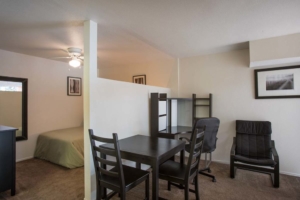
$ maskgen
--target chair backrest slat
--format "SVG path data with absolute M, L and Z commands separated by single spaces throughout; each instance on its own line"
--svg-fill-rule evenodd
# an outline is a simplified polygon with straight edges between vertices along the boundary
M 119 146 L 118 137 L 116 133 L 113 133 L 113 139 L 108 138 L 104 138 L 97 136 L 95 136 L 92 129 L 89 129 L 89 131 L 91 146 L 93 157 L 94 164 L 96 171 L 96 179 L 101 182 L 102 181 L 106 182 L 105 181 L 104 176 L 107 176 L 111 178 L 118 178 L 118 179 L 120 190 L 124 190 L 125 186 L 124 176 L 121 158 L 120 154 L 120 150 Z M 113 148 L 111 149 L 96 145 L 96 141 L 99 142 L 113 144 Z M 111 157 L 115 157 L 115 161 L 109 160 L 108 161 L 106 157 L 107 155 Z M 109 170 L 105 169 L 107 165 L 114 167 L 113 169 Z M 97 157 L 97 152 L 100 153 L 100 158 L 98 155 Z
M 196 121 L 193 128 L 193 131 L 191 139 L 191 145 L 190 154 L 188 160 L 187 169 L 185 173 L 185 179 L 187 180 L 189 179 L 191 175 L 195 174 L 195 176 L 198 172 L 199 164 L 204 142 L 204 132 L 206 127 L 201 124 L 200 122 L 201 118 L 200 120 Z
M 201 153 L 201 151 L 197 151 L 199 152 L 194 152 L 192 155 L 193 159 L 194 158 L 198 157 Z
M 198 161 L 197 163 L 198 160 L 195 160 L 194 163 L 192 163 L 190 168 L 193 169 L 198 165 Z
M 200 143 L 195 144 L 195 149 L 199 149 L 199 146 L 200 148 L 203 144 L 203 142 L 198 142 Z M 198 139 L 198 138 L 197 137 L 197 139 Z
M 100 167 L 98 167 L 98 169 L 100 172 L 101 173 L 108 175 L 108 176 L 119 177 L 119 173 L 115 172 L 112 172 L 104 169 Z
M 94 150 L 104 154 L 107 155 L 114 156 L 115 158 L 116 154 L 115 150 L 112 150 L 101 147 L 95 147 L 97 146 L 93 147 Z
M 96 156 L 95 160 L 96 159 L 98 162 L 111 166 L 115 166 L 113 167 L 117 166 L 117 162 L 112 161 L 105 159 L 99 158 L 101 157 Z
M 108 143 L 114 143 L 114 140 L 109 138 L 104 138 L 93 135 L 90 137 L 94 140 L 99 141 L 97 142 Z

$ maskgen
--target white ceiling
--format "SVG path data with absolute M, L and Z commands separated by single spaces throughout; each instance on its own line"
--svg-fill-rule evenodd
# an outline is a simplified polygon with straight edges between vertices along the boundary
M 149 1 L 135 0 L 26 0 L 19 1 L 14 0 L 0 0 L 0 49 L 12 51 L 35 56 L 47 58 L 67 55 L 61 50 L 73 46 L 83 48 L 83 21 L 89 19 L 96 21 L 98 25 L 98 49 L 99 63 L 103 65 L 126 65 L 141 62 L 146 62 L 159 59 L 193 56 L 235 49 L 247 48 L 248 41 L 300 32 L 300 0 L 162 0 L 153 0 Z

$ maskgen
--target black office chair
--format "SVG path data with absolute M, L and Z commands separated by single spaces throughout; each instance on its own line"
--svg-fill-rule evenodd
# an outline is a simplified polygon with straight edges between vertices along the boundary
M 236 120 L 236 137 L 233 138 L 233 143 L 231 151 L 230 166 L 230 175 L 233 179 L 235 176 L 236 169 L 239 168 L 258 172 L 267 173 L 271 175 L 272 180 L 274 187 L 279 187 L 279 158 L 275 146 L 275 142 L 271 138 L 272 129 L 271 128 L 271 123 L 267 121 L 250 121 Z M 258 166 L 264 166 L 262 167 L 256 167 Z M 242 163 L 235 163 L 240 162 Z
M 113 133 L 113 139 L 109 139 L 96 136 L 93 134 L 93 130 L 89 129 L 90 139 L 93 158 L 96 173 L 97 189 L 97 200 L 99 200 L 103 198 L 107 200 L 113 197 L 115 194 L 119 193 L 120 199 L 125 200 L 126 198 L 126 192 L 133 188 L 137 185 L 145 181 L 145 192 L 146 200 L 149 200 L 149 172 L 123 165 L 122 165 L 119 145 L 117 133 Z M 95 141 L 105 143 L 113 143 L 115 150 L 106 149 L 95 144 Z M 107 160 L 106 155 L 114 157 L 116 161 Z M 106 192 L 106 188 L 114 191 L 107 195 Z M 113 168 L 109 170 L 106 169 L 106 165 L 113 166 Z M 97 151 L 101 156 L 97 156 Z
M 207 170 L 210 174 L 211 172 L 210 165 L 212 161 L 212 152 L 216 149 L 217 135 L 220 123 L 220 120 L 217 118 L 211 117 L 213 118 L 202 118 L 198 120 L 198 122 L 199 126 L 206 127 L 205 132 L 205 136 L 202 153 L 205 153 L 205 167 L 199 170 L 199 173 L 206 176 L 211 177 L 213 182 L 216 182 L 216 179 L 214 175 L 205 173 Z M 188 152 L 190 152 L 191 147 L 189 138 L 183 137 L 179 138 L 182 139 L 188 140 L 189 144 L 186 144 L 185 149 Z M 209 154 L 209 160 L 207 160 L 207 154 Z
M 199 127 L 199 124 L 196 122 L 194 126 L 191 140 L 191 144 L 190 146 L 193 153 L 189 155 L 189 157 L 187 165 L 173 161 L 174 160 L 169 160 L 162 164 L 159 168 L 159 179 L 168 180 L 168 190 L 171 191 L 171 184 L 177 187 L 185 190 L 185 200 L 189 200 L 189 191 L 196 193 L 196 199 L 198 200 L 200 199 L 199 194 L 198 175 L 198 171 L 203 143 L 204 137 L 204 133 L 205 127 Z M 189 184 L 193 179 L 195 183 L 195 190 L 189 189 Z M 198 128 L 202 130 L 200 133 Z

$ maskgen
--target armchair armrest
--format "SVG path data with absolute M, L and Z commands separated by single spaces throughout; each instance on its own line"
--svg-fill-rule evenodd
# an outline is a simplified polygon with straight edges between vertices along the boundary
M 183 139 L 189 142 L 190 143 L 191 143 L 190 139 L 189 139 L 185 137 L 180 137 L 179 140 L 183 140 Z
M 236 137 L 233 138 L 233 143 L 231 149 L 231 153 L 229 154 L 234 155 L 235 155 L 236 143 Z
M 271 140 L 271 151 L 274 158 L 274 161 L 278 163 L 279 161 L 279 157 L 277 151 L 275 147 L 275 143 L 274 140 Z

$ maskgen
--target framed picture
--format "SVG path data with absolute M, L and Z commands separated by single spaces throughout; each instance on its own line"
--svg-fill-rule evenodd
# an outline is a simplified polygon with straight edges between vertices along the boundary
M 143 84 L 146 85 L 146 75 L 135 75 L 137 76 L 133 76 L 133 83 L 139 84 Z
M 291 66 L 293 67 L 288 67 L 272 68 L 255 70 L 255 98 L 258 99 L 284 98 L 300 98 L 300 66 Z
M 82 85 L 81 82 L 81 78 L 75 77 L 67 77 L 67 95 L 70 96 L 81 96 Z

